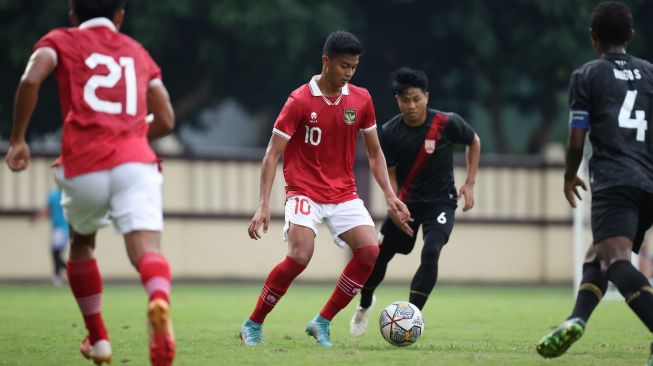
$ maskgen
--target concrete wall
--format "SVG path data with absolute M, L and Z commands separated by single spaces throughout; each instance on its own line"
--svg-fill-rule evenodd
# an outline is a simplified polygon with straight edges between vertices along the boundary
M 573 244 L 569 210 L 561 193 L 561 168 L 549 168 L 487 166 L 480 171 L 476 190 L 477 206 L 469 213 L 457 213 L 457 222 L 449 244 L 445 248 L 441 257 L 440 277 L 442 281 L 543 283 L 570 282 L 573 276 Z M 282 220 L 273 220 L 269 231 L 262 240 L 254 241 L 248 238 L 246 231 L 250 215 L 254 212 L 258 197 L 258 162 L 169 160 L 165 164 L 164 202 L 166 219 L 162 246 L 172 265 L 174 275 L 178 278 L 233 278 L 262 280 L 273 266 L 284 257 L 287 248 L 281 239 Z M 35 159 L 28 172 L 16 175 L 0 170 L 0 279 L 46 278 L 51 268 L 48 250 L 48 226 L 45 222 L 35 225 L 29 223 L 27 213 L 41 205 L 50 186 L 49 159 Z M 335 280 L 348 259 L 349 252 L 338 248 L 332 242 L 326 227 L 321 226 L 312 263 L 301 278 L 313 280 Z M 137 278 L 126 257 L 121 237 L 109 227 L 99 233 L 97 253 L 101 269 L 107 278 Z M 391 263 L 387 276 L 388 280 L 409 281 L 419 261 L 421 238 L 410 256 L 397 256 Z M 383 198 L 376 186 L 365 181 L 369 193 L 366 202 L 374 216 L 381 218 L 385 210 Z M 280 170 L 273 190 L 272 211 L 277 217 L 283 213 L 283 178 Z M 456 180 L 463 181 L 464 169 L 456 168 Z

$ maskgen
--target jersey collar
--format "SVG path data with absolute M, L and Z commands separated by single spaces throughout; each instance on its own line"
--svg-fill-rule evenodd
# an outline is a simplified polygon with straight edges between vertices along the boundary
M 79 29 L 86 29 L 88 28 L 101 26 L 109 28 L 115 32 L 117 32 L 117 29 L 115 25 L 112 21 L 107 18 L 103 17 L 96 17 L 98 18 L 94 18 L 87 20 L 79 25 Z
M 311 78 L 309 84 L 310 90 L 312 95 L 316 97 L 321 96 L 327 105 L 338 105 L 341 100 L 343 95 L 349 95 L 349 85 L 348 83 L 343 86 L 340 96 L 332 103 L 327 97 L 325 97 L 322 93 L 318 85 L 317 86 L 317 81 L 320 77 L 320 75 L 316 75 Z

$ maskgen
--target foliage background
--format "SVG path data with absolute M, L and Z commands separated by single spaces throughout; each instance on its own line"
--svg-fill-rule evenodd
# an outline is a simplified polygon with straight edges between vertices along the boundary
M 208 129 L 214 121 L 199 123 L 201 112 L 227 99 L 235 100 L 251 117 L 253 125 L 231 127 L 251 130 L 257 146 L 264 146 L 277 113 L 290 91 L 320 71 L 320 54 L 325 37 L 331 31 L 345 29 L 357 34 L 367 48 L 353 82 L 371 90 L 380 124 L 398 112 L 389 85 L 392 71 L 403 65 L 424 69 L 431 78 L 431 107 L 460 113 L 476 128 L 483 140 L 485 152 L 510 153 L 541 153 L 549 143 L 563 143 L 566 137 L 566 99 L 569 74 L 575 68 L 595 57 L 588 36 L 588 18 L 598 1 L 584 0 L 553 1 L 547 0 L 333 0 L 329 1 L 315 0 L 130 0 L 127 5 L 127 18 L 122 30 L 142 42 L 151 52 L 162 68 L 178 116 L 178 128 Z M 0 44 L 5 52 L 0 53 L 0 138 L 8 138 L 15 89 L 33 44 L 53 27 L 68 25 L 66 1 L 29 0 L 18 1 L 0 0 Z M 629 50 L 640 58 L 653 59 L 653 5 L 650 0 L 625 1 L 634 11 L 637 34 Z M 59 130 L 61 121 L 54 80 L 48 80 L 29 132 L 32 137 L 41 137 Z M 181 139 L 184 145 L 195 143 Z

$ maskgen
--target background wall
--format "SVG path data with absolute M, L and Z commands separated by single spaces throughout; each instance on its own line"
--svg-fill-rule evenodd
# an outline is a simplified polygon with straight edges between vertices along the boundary
M 476 207 L 468 213 L 457 212 L 457 224 L 441 258 L 440 278 L 445 281 L 480 282 L 547 283 L 570 282 L 573 276 L 573 247 L 570 210 L 560 192 L 562 171 L 559 165 L 521 159 L 519 165 L 505 158 L 501 163 L 484 160 L 476 185 Z M 275 264 L 285 256 L 286 246 L 281 239 L 283 204 L 283 176 L 280 168 L 273 190 L 271 206 L 274 219 L 268 232 L 261 240 L 253 241 L 247 236 L 246 228 L 257 203 L 259 162 L 254 160 L 215 159 L 209 160 L 169 159 L 164 162 L 164 203 L 166 215 L 162 247 L 171 262 L 175 278 L 234 279 L 262 279 Z M 32 279 L 49 277 L 48 223 L 32 224 L 27 220 L 32 211 L 44 203 L 47 190 L 51 187 L 50 157 L 36 157 L 28 171 L 16 175 L 0 168 L 0 279 Z M 316 250 L 311 264 L 301 278 L 309 280 L 334 280 L 348 260 L 349 251 L 340 249 L 332 243 L 327 227 L 322 226 L 316 241 Z M 127 260 L 121 237 L 109 227 L 99 233 L 97 251 L 101 269 L 107 278 L 137 278 Z M 380 221 L 385 211 L 383 196 L 370 179 L 362 162 L 357 167 L 361 194 L 374 217 Z M 411 278 L 418 262 L 422 234 L 412 255 L 396 257 L 391 264 L 387 276 L 388 280 L 405 281 Z M 463 181 L 464 168 L 459 166 L 456 170 L 457 181 Z

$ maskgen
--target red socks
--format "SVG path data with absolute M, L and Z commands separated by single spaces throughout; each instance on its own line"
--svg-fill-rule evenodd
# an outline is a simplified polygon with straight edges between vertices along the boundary
M 255 308 L 249 319 L 257 323 L 262 323 L 267 315 L 274 307 L 285 293 L 292 282 L 306 267 L 287 256 L 284 260 L 272 269 L 266 280 Z
M 162 299 L 169 303 L 169 298 L 171 283 L 171 277 L 169 264 L 165 257 L 156 252 L 148 252 L 139 259 L 138 268 L 143 286 L 148 294 L 149 300 L 150 302 L 154 299 Z
M 379 245 L 372 245 L 356 249 L 353 253 L 353 257 L 345 268 L 337 283 L 337 286 L 326 304 L 320 312 L 320 316 L 330 320 L 341 310 L 346 307 L 356 294 L 359 293 L 363 285 L 370 276 L 375 264 L 380 251 Z
M 84 319 L 85 325 L 89 333 L 90 344 L 94 344 L 98 341 L 104 339 L 108 340 L 108 334 L 103 321 L 101 314 L 102 279 L 95 259 L 88 260 L 69 260 L 67 267 L 68 280 L 72 291 L 76 299 Z

